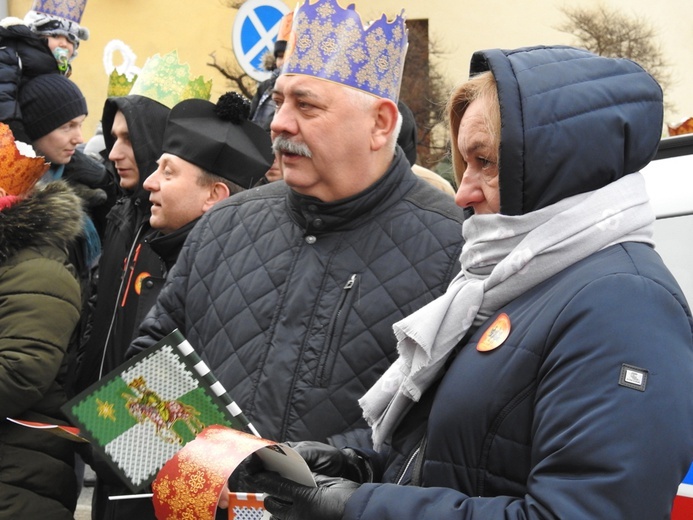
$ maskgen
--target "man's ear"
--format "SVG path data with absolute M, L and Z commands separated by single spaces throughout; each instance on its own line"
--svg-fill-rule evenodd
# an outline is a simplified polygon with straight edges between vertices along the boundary
M 374 114 L 375 116 L 371 142 L 372 142 L 372 149 L 376 151 L 381 149 L 389 142 L 396 127 L 399 114 L 397 106 L 393 101 L 382 98 L 377 100 L 374 106 Z
M 209 210 L 212 206 L 218 202 L 227 198 L 230 196 L 230 191 L 229 187 L 225 184 L 221 182 L 215 182 L 212 186 L 210 190 L 209 195 L 203 206 L 203 211 L 205 212 Z

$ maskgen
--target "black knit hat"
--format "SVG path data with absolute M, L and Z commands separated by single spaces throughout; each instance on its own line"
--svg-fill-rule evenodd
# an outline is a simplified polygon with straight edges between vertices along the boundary
M 179 157 L 198 166 L 208 172 L 225 178 L 244 188 L 250 188 L 269 170 L 274 158 L 271 141 L 269 134 L 257 125 L 247 120 L 249 109 L 249 102 L 237 93 L 228 93 L 221 96 L 217 104 L 201 99 L 187 99 L 174 106 L 169 115 L 165 132 L 162 151 Z
M 33 140 L 39 139 L 73 119 L 88 113 L 85 97 L 75 83 L 60 74 L 52 73 L 35 77 L 24 85 L 19 91 L 19 102 L 24 126 L 28 136 Z

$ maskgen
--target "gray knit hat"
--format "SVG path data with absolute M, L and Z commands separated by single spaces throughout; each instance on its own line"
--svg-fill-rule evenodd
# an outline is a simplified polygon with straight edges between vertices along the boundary
M 73 119 L 88 113 L 85 98 L 76 84 L 67 78 L 57 73 L 51 73 L 38 76 L 32 79 L 19 89 L 19 102 L 24 126 L 28 136 L 33 140 L 39 139 Z

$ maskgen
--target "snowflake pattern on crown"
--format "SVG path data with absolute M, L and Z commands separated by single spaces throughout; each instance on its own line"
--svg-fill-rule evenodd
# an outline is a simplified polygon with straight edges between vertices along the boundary
M 87 0 L 35 0 L 31 9 L 34 11 L 64 18 L 79 24 L 86 6 Z
M 404 12 L 400 13 L 391 23 L 383 13 L 381 18 L 365 28 L 353 4 L 346 9 L 341 8 L 335 0 L 320 0 L 312 5 L 306 0 L 294 17 L 293 34 L 293 48 L 289 51 L 282 73 L 308 75 L 350 86 L 382 98 L 398 101 L 404 64 L 408 43 Z

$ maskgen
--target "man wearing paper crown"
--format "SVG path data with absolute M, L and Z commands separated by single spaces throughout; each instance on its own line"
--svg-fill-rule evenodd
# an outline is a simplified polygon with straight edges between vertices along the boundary
M 28 142 L 29 140 L 24 129 L 22 115 L 18 102 L 19 92 L 26 82 L 39 75 L 54 73 L 70 76 L 72 68 L 71 63 L 76 56 L 80 41 L 89 39 L 89 31 L 79 25 L 86 1 L 61 2 L 57 0 L 36 0 L 24 20 L 14 17 L 8 17 L 0 20 L 0 120 L 10 125 L 16 138 Z
M 131 352 L 148 347 L 178 327 L 263 436 L 279 441 L 307 439 L 327 440 L 337 445 L 371 443 L 356 400 L 386 369 L 396 354 L 391 324 L 441 294 L 458 269 L 462 212 L 451 200 L 413 174 L 403 153 L 396 145 L 398 122 L 397 100 L 407 39 L 403 16 L 388 23 L 384 17 L 366 30 L 354 9 L 342 9 L 335 0 L 321 0 L 313 5 L 306 1 L 294 16 L 295 47 L 276 83 L 274 97 L 278 107 L 271 126 L 273 147 L 286 179 L 246 191 L 216 205 L 202 217 L 189 236 L 152 311 L 144 321 Z M 323 49 L 331 55 L 311 55 L 314 49 Z
M 33 187 L 49 166 L 42 157 L 36 157 L 29 145 L 15 141 L 8 126 L 0 122 L 0 303 L 0 418 L 0 517 L 10 519 L 50 518 L 72 520 L 77 500 L 78 488 L 74 467 L 75 443 L 57 436 L 20 426 L 4 418 L 55 424 L 67 424 L 59 408 L 65 401 L 66 353 L 71 334 L 80 316 L 80 287 L 67 258 L 66 248 L 81 233 L 83 213 L 79 199 L 63 181 L 56 181 L 38 188 Z

